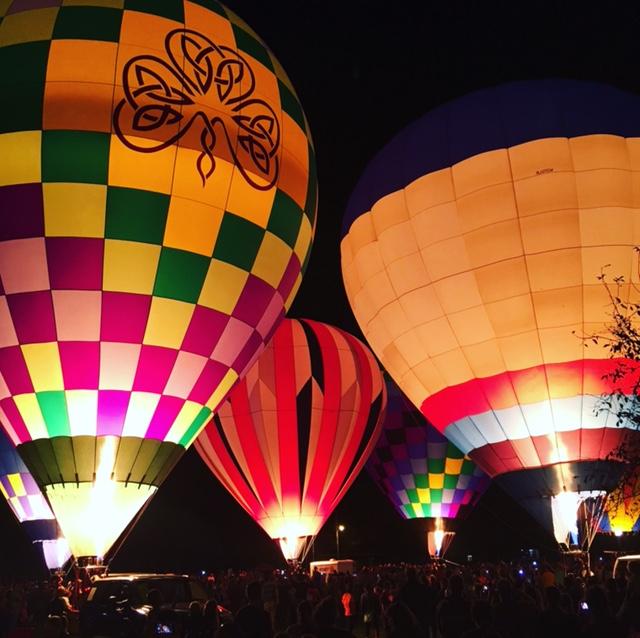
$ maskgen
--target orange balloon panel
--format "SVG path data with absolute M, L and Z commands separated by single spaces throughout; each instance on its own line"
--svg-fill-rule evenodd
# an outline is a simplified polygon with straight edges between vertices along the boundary
M 628 282 L 639 283 L 633 246 L 640 242 L 640 123 L 640 99 L 607 87 L 576 82 L 550 81 L 513 84 L 474 94 L 440 108 L 409 127 L 374 159 L 355 191 L 347 213 L 341 247 L 342 269 L 347 295 L 361 329 L 381 362 L 426 417 L 491 474 L 573 460 L 604 459 L 622 437 L 613 419 L 593 414 L 595 396 L 608 388 L 601 376 L 615 365 L 604 348 L 590 344 L 586 350 L 577 335 L 601 330 L 608 319 L 608 295 L 598 278 L 604 265 Z M 637 299 L 637 292 L 626 284 L 622 296 Z

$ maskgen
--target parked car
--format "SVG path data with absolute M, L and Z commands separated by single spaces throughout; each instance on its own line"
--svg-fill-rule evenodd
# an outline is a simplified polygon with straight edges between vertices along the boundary
M 169 574 L 112 574 L 94 580 L 86 600 L 80 610 L 79 625 L 82 638 L 140 638 L 149 622 L 153 622 L 152 635 L 164 636 L 181 635 L 189 613 L 189 605 L 196 600 L 203 605 L 209 598 L 202 584 L 196 579 L 185 575 Z M 148 603 L 149 592 L 154 590 L 160 592 L 161 606 L 155 610 Z M 224 607 L 217 605 L 221 624 L 228 623 L 232 615 Z
M 626 575 L 629 563 L 635 562 L 640 562 L 640 555 L 626 555 L 617 557 L 614 565 L 613 574 L 613 578 L 621 578 Z

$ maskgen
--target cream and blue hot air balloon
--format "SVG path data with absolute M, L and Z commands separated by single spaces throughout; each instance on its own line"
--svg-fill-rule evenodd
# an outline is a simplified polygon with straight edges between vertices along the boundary
M 600 343 L 585 348 L 581 336 L 603 331 L 609 320 L 609 297 L 599 278 L 603 267 L 626 280 L 619 290 L 622 300 L 633 298 L 638 281 L 637 260 L 640 162 L 640 97 L 609 86 L 569 80 L 542 80 L 512 83 L 480 91 L 438 107 L 402 131 L 371 161 L 353 192 L 344 221 L 341 245 L 343 275 L 347 296 L 363 334 L 387 371 L 426 419 L 532 512 L 551 531 L 553 518 L 575 518 L 580 499 L 614 488 L 622 467 L 611 455 L 626 438 L 640 436 L 632 427 L 617 427 L 615 416 L 595 409 L 599 396 L 614 388 L 608 375 L 620 362 Z

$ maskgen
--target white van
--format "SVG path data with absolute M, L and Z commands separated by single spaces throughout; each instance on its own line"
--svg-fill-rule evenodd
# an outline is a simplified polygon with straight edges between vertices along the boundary
M 355 561 L 348 559 L 338 560 L 333 559 L 325 561 L 315 561 L 310 563 L 310 573 L 312 576 L 316 569 L 324 576 L 334 573 L 348 573 L 353 574 L 355 570 Z
M 640 555 L 628 555 L 624 556 L 619 556 L 616 560 L 613 570 L 613 577 L 617 579 L 618 578 L 623 578 L 627 573 L 627 567 L 629 563 L 634 562 L 640 562 Z

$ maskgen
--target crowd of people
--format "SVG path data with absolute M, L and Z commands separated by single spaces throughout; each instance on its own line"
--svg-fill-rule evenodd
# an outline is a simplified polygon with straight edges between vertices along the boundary
M 630 561 L 627 572 L 613 579 L 611 562 L 602 558 L 589 566 L 580 558 L 565 561 L 459 565 L 436 561 L 421 565 L 392 564 L 362 567 L 355 573 L 309 573 L 301 569 L 221 572 L 200 576 L 210 601 L 192 601 L 180 624 L 167 622 L 167 633 L 184 638 L 506 638 L 605 637 L 640 638 L 640 563 Z M 6 585 L 0 588 L 0 638 L 57 638 L 73 631 L 72 621 L 92 585 L 87 574 L 81 572 L 65 583 L 60 576 L 40 583 Z M 146 605 L 149 620 L 140 638 L 158 635 L 164 606 L 158 591 L 151 590 Z

